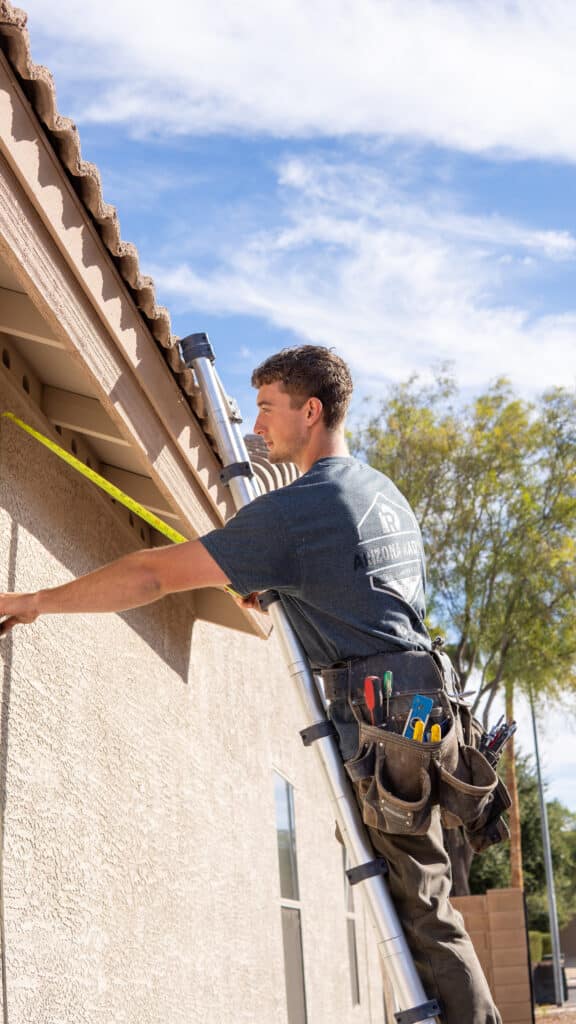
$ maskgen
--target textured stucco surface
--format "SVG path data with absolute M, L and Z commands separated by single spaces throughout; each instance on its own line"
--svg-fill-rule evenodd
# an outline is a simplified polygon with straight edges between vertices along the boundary
M 297 731 L 306 724 L 272 637 L 268 642 L 194 620 L 194 595 L 181 595 L 121 616 L 50 616 L 14 633 L 0 644 L 0 669 L 3 685 L 0 768 L 6 983 L 5 1019 L 12 1024 L 186 1024 L 200 1021 L 212 1024 L 285 1024 L 286 1017 L 272 771 L 276 767 L 294 784 L 309 1024 L 383 1021 L 382 999 L 373 941 L 360 914 L 358 926 L 362 1003 L 351 1007 L 340 851 L 314 752 L 303 748 Z M 105 498 L 6 421 L 0 421 L 0 590 L 28 589 L 60 583 L 135 548 L 140 539 Z M 27 417 L 0 375 L 0 406 Z

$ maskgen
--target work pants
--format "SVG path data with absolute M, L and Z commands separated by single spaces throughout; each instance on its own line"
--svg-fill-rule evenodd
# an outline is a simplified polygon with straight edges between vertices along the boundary
M 439 809 L 434 807 L 429 830 L 423 835 L 395 834 L 381 832 L 371 828 L 367 830 L 375 850 L 386 859 L 389 871 L 387 883 L 427 998 L 437 998 L 442 1007 L 442 1024 L 501 1024 L 501 1020 L 473 946 L 465 930 L 462 915 L 453 908 L 449 900 L 451 885 L 451 870 L 449 858 L 443 844 Z M 343 758 L 348 759 L 355 753 L 358 740 L 358 725 L 347 702 L 338 700 L 331 703 L 329 715 L 337 731 Z

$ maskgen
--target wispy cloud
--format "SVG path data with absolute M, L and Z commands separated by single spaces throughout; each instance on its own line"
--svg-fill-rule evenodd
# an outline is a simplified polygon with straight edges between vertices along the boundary
M 188 263 L 158 265 L 152 269 L 157 283 L 177 308 L 224 314 L 252 314 L 307 341 L 335 345 L 349 359 L 364 384 L 404 378 L 418 368 L 426 371 L 437 361 L 452 361 L 462 384 L 473 387 L 503 373 L 525 391 L 535 391 L 552 384 L 568 384 L 575 369 L 576 308 L 544 315 L 532 308 L 528 295 L 538 291 L 539 276 L 554 262 L 576 259 L 576 239 L 566 232 L 536 230 L 501 217 L 471 217 L 437 195 L 416 200 L 398 191 L 385 176 L 362 166 L 289 158 L 279 167 L 278 180 L 284 202 L 284 217 L 276 228 L 255 229 L 222 245 L 215 267 L 207 273 Z M 526 292 L 525 302 L 513 305 L 503 297 L 514 283 Z
M 150 1 L 117 0 L 110 9 L 76 0 L 26 0 L 32 28 L 53 41 L 50 62 L 58 71 L 59 83 L 73 83 L 69 96 L 79 120 L 122 124 L 139 133 L 261 132 L 283 137 L 341 136 L 349 133 L 423 141 L 474 153 L 488 151 L 576 160 L 573 99 L 576 89 L 576 6 L 569 0 L 527 0 L 497 4 L 487 0 L 466 3 L 456 0 L 374 0 L 255 0 L 244 6 L 233 0 L 185 2 L 177 0 L 167 9 Z
M 113 197 L 113 202 L 124 210 L 134 209 L 149 210 L 152 204 L 158 204 L 178 194 L 192 193 L 194 189 L 205 184 L 207 179 L 205 174 L 184 174 L 166 169 L 161 170 L 144 167 L 140 164 L 131 167 L 130 160 L 126 160 L 121 169 L 109 164 L 101 164 L 99 168 L 106 194 Z
M 457 194 L 444 189 L 435 192 L 428 189 L 424 202 L 413 203 L 397 184 L 396 174 L 383 174 L 379 168 L 371 168 L 368 163 L 329 163 L 323 160 L 292 158 L 285 161 L 279 168 L 279 184 L 302 194 L 306 200 L 336 206 L 342 214 L 369 220 L 391 228 L 395 226 L 425 234 L 486 243 L 502 249 L 517 247 L 529 251 L 540 252 L 553 259 L 572 258 L 576 253 L 576 239 L 566 231 L 535 230 L 516 223 L 500 215 L 476 217 L 467 215 L 460 210 Z

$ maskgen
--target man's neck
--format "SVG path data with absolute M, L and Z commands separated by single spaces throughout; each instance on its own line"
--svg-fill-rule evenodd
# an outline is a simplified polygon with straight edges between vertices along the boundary
M 302 474 L 306 472 L 321 458 L 334 457 L 346 457 L 350 455 L 345 436 L 343 431 L 332 432 L 324 431 L 321 435 L 311 440 L 310 444 L 301 452 L 296 462 L 298 468 Z

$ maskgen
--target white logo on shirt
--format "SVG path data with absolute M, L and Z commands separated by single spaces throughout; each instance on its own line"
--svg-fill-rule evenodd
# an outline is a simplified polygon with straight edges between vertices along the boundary
M 355 557 L 355 569 L 364 568 L 373 590 L 393 590 L 409 603 L 413 603 L 419 594 L 422 583 L 421 548 L 420 534 L 416 520 L 409 506 L 397 503 L 379 492 L 357 526 L 359 537 L 358 553 Z

